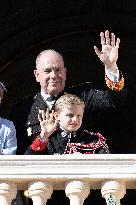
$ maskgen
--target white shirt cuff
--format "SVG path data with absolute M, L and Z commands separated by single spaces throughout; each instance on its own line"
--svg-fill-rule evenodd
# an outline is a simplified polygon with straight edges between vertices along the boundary
M 118 69 L 116 74 L 108 71 L 109 70 L 105 69 L 105 73 L 106 75 L 111 81 L 115 82 L 115 83 L 119 81 L 119 76 L 120 78 L 119 74 L 119 70 Z

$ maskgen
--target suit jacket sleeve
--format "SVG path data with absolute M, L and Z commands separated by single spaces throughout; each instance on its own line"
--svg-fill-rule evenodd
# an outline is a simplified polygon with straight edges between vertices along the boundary
M 91 109 L 93 111 L 101 112 L 117 108 L 121 107 L 125 105 L 126 105 L 127 94 L 127 90 L 124 88 L 120 91 L 114 91 L 108 88 L 105 90 L 100 90 L 94 89 L 92 88 L 90 83 L 86 83 L 76 86 L 74 86 L 68 89 L 67 91 L 70 93 L 76 94 L 77 95 L 83 99 L 85 103 L 85 105 L 87 109 Z

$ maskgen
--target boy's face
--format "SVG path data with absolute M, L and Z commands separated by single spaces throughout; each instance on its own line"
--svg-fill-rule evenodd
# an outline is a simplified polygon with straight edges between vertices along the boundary
M 80 127 L 82 123 L 82 121 L 84 109 L 82 105 L 76 105 L 72 106 L 66 105 L 61 111 L 57 112 L 55 112 L 55 116 L 59 121 L 60 127 L 66 131 L 71 131 L 69 132 L 76 131 L 80 128 Z
M 3 90 L 0 90 L 0 103 L 1 103 L 3 96 Z

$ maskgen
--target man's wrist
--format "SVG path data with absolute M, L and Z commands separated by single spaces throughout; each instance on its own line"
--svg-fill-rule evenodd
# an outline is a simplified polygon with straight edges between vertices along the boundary
M 116 75 L 118 71 L 118 67 L 116 63 L 112 63 L 114 64 L 106 65 L 105 66 L 105 70 L 106 70 L 111 73 Z
M 121 91 L 124 87 L 124 78 L 121 72 L 120 71 L 120 76 L 121 76 L 119 80 L 120 81 L 113 81 L 110 79 L 109 79 L 107 75 L 105 75 L 105 79 L 107 87 L 111 89 L 112 90 L 117 91 Z
M 109 72 L 110 71 L 105 69 L 105 74 L 111 81 L 115 82 L 119 82 L 120 78 L 120 73 L 118 69 L 116 75 L 115 73 Z

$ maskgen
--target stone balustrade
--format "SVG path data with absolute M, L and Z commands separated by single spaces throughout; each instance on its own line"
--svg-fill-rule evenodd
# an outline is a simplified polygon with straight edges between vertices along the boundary
M 28 195 L 33 201 L 33 205 L 45 205 L 47 201 L 51 196 L 54 190 L 65 190 L 66 195 L 70 200 L 70 205 L 83 205 L 85 199 L 91 194 L 90 189 L 101 189 L 101 195 L 105 198 L 107 205 L 120 205 L 120 199 L 123 198 L 128 188 L 129 189 L 136 189 L 136 155 L 131 154 L 127 155 L 106 154 L 100 155 L 84 155 L 76 154 L 74 155 L 63 155 L 43 156 L 39 155 L 35 156 L 23 156 L 25 155 L 17 156 L 0 156 L 0 205 L 10 205 L 12 200 L 16 196 L 17 190 L 28 190 Z

